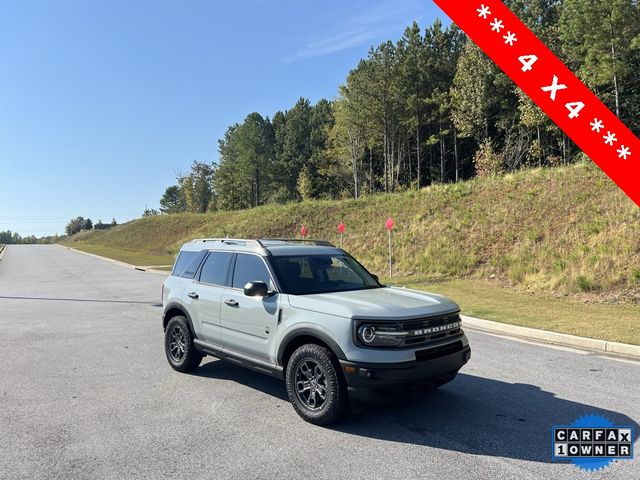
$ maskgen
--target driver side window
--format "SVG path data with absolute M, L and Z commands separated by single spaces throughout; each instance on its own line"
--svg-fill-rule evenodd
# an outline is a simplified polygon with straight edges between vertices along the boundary
M 232 284 L 233 288 L 243 289 L 246 284 L 253 281 L 264 281 L 270 290 L 274 289 L 269 272 L 263 260 L 259 256 L 239 253 L 237 256 L 235 264 Z

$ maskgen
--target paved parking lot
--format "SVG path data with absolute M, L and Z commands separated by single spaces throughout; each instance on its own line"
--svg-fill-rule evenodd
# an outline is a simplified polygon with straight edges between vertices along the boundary
M 210 358 L 192 376 L 174 372 L 164 359 L 160 299 L 163 276 L 132 270 L 57 246 L 10 246 L 0 267 L 0 350 L 2 357 L 0 425 L 0 478 L 37 478 L 321 478 L 486 479 L 592 478 L 571 465 L 550 463 L 550 426 L 569 423 L 584 414 L 600 413 L 617 424 L 636 424 L 640 418 L 640 365 L 583 353 L 529 344 L 470 331 L 473 357 L 454 382 L 423 398 L 390 407 L 366 410 L 331 428 L 315 427 L 300 420 L 288 403 L 283 382 Z M 616 463 L 597 478 L 640 478 L 640 460 Z

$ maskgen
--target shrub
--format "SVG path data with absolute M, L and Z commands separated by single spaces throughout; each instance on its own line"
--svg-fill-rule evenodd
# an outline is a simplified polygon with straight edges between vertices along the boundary
M 503 172 L 503 159 L 501 155 L 495 152 L 492 144 L 489 140 L 485 140 L 480 146 L 474 157 L 474 164 L 476 169 L 477 175 L 482 177 L 493 176 L 497 176 Z
M 591 282 L 588 278 L 583 275 L 581 275 L 576 278 L 576 283 L 578 287 L 581 291 L 586 292 L 590 291 L 593 287 L 592 283 Z

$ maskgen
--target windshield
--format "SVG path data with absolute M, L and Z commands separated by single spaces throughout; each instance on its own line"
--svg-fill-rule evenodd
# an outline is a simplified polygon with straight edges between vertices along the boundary
M 300 295 L 308 294 L 358 290 L 373 288 L 380 288 L 381 286 L 360 264 L 351 257 L 345 254 L 322 254 L 320 255 L 308 255 L 275 257 L 271 259 L 275 272 L 284 293 Z

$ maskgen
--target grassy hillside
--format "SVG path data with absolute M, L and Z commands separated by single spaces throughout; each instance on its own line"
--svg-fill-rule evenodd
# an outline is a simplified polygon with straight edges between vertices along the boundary
M 525 291 L 562 295 L 570 294 L 596 300 L 640 302 L 640 209 L 630 200 L 596 167 L 588 162 L 568 167 L 528 170 L 497 178 L 478 178 L 467 182 L 435 186 L 416 191 L 374 196 L 358 200 L 316 201 L 285 205 L 271 205 L 245 211 L 168 215 L 140 219 L 103 231 L 84 232 L 66 240 L 66 245 L 141 265 L 169 265 L 182 243 L 195 237 L 284 237 L 297 235 L 301 224 L 308 226 L 311 238 L 323 238 L 340 243 L 336 225 L 342 220 L 347 227 L 343 246 L 373 271 L 384 276 L 387 270 L 387 239 L 384 220 L 391 215 L 397 223 L 394 232 L 395 271 L 399 277 L 413 277 L 414 282 L 443 275 L 479 279 Z

